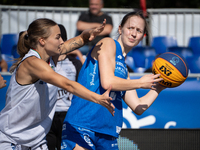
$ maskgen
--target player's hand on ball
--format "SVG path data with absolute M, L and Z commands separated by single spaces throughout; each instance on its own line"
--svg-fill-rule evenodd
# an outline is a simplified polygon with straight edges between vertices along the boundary
M 167 87 L 164 86 L 159 83 L 156 83 L 156 87 L 155 85 L 156 90 L 160 90 L 161 91 L 167 88 Z
M 164 79 L 160 78 L 159 79 L 160 74 L 155 74 L 157 75 L 151 74 L 147 74 L 149 75 L 145 75 L 138 80 L 140 80 L 141 88 L 146 89 L 155 89 L 156 86 L 158 82 L 162 81 Z
M 179 86 L 187 79 L 189 68 L 188 70 L 188 65 L 184 57 L 176 53 L 169 52 L 165 52 L 157 57 L 154 62 L 152 68 L 153 75 L 154 74 L 161 74 L 161 76 L 159 76 L 163 78 L 163 81 L 159 82 L 162 85 L 166 87 L 171 88 Z

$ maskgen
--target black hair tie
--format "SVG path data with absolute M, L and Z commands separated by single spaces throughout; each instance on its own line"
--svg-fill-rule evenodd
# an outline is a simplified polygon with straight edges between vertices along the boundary
M 28 34 L 25 34 L 25 39 L 28 40 Z

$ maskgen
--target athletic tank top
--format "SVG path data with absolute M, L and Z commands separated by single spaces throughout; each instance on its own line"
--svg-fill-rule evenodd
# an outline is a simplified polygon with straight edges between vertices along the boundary
M 64 60 L 60 61 L 57 62 L 56 68 L 56 72 L 69 79 L 69 80 L 76 81 L 77 79 L 77 77 L 82 65 L 80 61 L 74 57 L 72 56 L 66 56 L 66 58 Z M 69 108 L 71 104 L 71 99 L 72 101 L 73 94 L 61 88 L 58 88 L 57 100 L 56 105 L 56 112 L 64 112 L 68 111 Z
M 64 122 L 67 122 L 71 124 L 91 130 L 95 132 L 106 134 L 117 137 L 121 130 L 122 126 L 123 117 L 122 114 L 122 97 L 124 96 L 125 92 L 126 91 L 111 91 L 110 95 L 113 99 L 111 102 L 114 104 L 115 108 L 115 114 L 113 117 L 111 114 L 106 108 L 100 105 L 80 98 L 76 96 L 73 97 L 71 106 L 70 107 Z M 102 87 L 100 81 L 100 77 L 99 70 L 98 61 L 93 59 L 91 56 L 91 50 L 79 74 L 78 81 L 78 82 L 84 86 L 88 89 L 94 92 L 99 94 L 103 94 L 105 91 Z M 125 57 L 123 56 L 120 44 L 115 40 L 116 48 L 116 55 L 115 62 L 116 60 L 115 69 L 115 76 L 122 78 L 127 79 L 128 74 L 127 72 L 127 68 L 125 62 Z
M 39 80 L 32 84 L 24 85 L 20 85 L 16 80 L 16 73 L 17 67 L 11 77 L 9 86 L 6 95 L 6 105 L 0 114 L 0 129 L 11 141 L 11 143 L 19 144 L 24 146 L 31 147 L 37 144 L 44 139 L 49 130 L 51 126 L 52 119 L 55 111 L 55 105 L 57 93 L 57 87 L 50 84 L 48 84 L 41 80 Z M 30 50 L 24 57 L 21 62 L 27 58 L 33 56 L 37 57 L 37 58 L 41 59 L 38 53 L 34 50 Z M 52 69 L 56 69 L 52 59 L 50 59 L 50 65 Z

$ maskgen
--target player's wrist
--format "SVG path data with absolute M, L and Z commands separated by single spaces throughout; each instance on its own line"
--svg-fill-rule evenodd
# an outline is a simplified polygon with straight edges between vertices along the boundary
M 131 80 L 133 81 L 132 85 L 135 87 L 132 89 L 138 89 L 143 87 L 142 84 L 142 80 L 140 79 L 135 79 Z

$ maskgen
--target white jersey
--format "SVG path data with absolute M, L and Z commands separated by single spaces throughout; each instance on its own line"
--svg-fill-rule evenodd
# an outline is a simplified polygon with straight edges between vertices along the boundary
M 80 61 L 75 58 L 68 56 L 66 56 L 66 58 L 64 60 L 60 61 L 57 62 L 56 71 L 58 73 L 65 77 L 67 77 L 69 80 L 76 81 L 76 79 L 78 75 L 78 73 L 81 67 L 82 66 Z M 58 92 L 56 106 L 56 112 L 59 112 L 68 111 L 69 108 L 71 104 L 71 100 L 73 96 L 73 94 L 61 88 L 58 88 Z
M 14 143 L 29 147 L 36 145 L 43 140 L 50 129 L 55 110 L 55 105 L 57 93 L 57 87 L 50 84 L 48 84 L 41 80 L 39 80 L 32 84 L 24 85 L 20 85 L 16 80 L 16 68 L 10 80 L 10 84 L 7 91 L 6 96 L 6 104 L 5 108 L 1 111 L 0 116 L 0 129 L 7 137 L 11 143 Z M 38 58 L 40 58 L 39 54 L 34 50 L 30 50 L 25 56 L 21 62 L 25 59 L 31 56 L 35 56 Z M 55 69 L 55 65 L 50 58 L 50 64 L 51 68 Z

